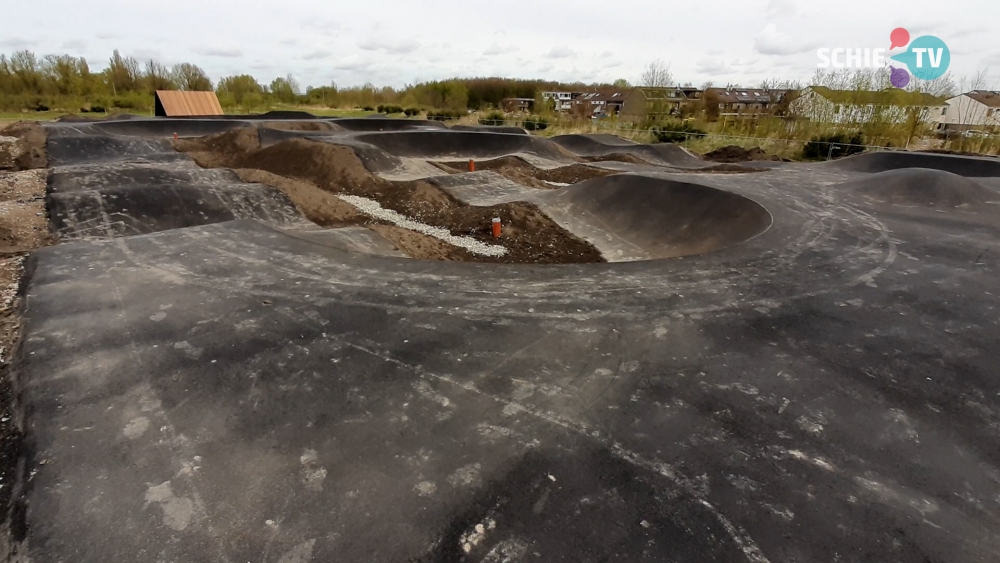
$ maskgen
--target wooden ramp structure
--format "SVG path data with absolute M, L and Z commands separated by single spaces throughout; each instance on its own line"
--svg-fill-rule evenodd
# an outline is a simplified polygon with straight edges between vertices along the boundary
M 223 110 L 215 92 L 209 91 L 180 91 L 158 90 L 155 94 L 155 117 L 210 116 L 223 115 Z

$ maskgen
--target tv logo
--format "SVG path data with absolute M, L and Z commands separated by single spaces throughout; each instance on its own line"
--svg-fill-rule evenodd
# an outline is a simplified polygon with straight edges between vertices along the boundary
M 922 80 L 933 80 L 939 78 L 945 74 L 950 65 L 950 50 L 943 40 L 935 36 L 928 35 L 919 37 L 911 42 L 909 32 L 904 28 L 897 28 L 890 33 L 891 46 L 888 50 L 880 48 L 870 49 L 821 48 L 817 50 L 818 68 L 880 68 L 886 65 L 886 52 L 909 46 L 908 50 L 889 57 L 891 60 L 903 64 L 905 68 L 895 66 L 890 62 L 890 80 L 893 86 L 903 88 L 909 84 L 911 74 Z

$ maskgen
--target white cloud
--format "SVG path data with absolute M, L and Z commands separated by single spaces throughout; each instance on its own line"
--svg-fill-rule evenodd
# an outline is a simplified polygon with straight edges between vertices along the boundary
M 609 50 L 606 50 L 599 55 L 600 58 L 608 58 L 612 56 L 613 56 L 613 52 Z
M 548 72 L 554 69 L 554 65 L 551 63 L 545 63 L 545 64 L 538 68 L 538 72 L 539 72 L 543 73 Z
M 769 0 L 766 10 L 766 14 L 770 17 L 789 17 L 794 15 L 798 12 L 797 8 L 792 0 Z
M 816 43 L 810 41 L 798 40 L 778 31 L 775 24 L 769 23 L 765 27 L 754 39 L 754 49 L 759 53 L 767 55 L 789 55 L 801 53 L 814 49 L 816 47 Z
M 701 58 L 696 63 L 696 69 L 699 73 L 711 76 L 716 76 L 730 73 L 731 71 L 725 60 L 718 58 Z
M 544 55 L 546 58 L 553 59 L 567 58 L 572 57 L 576 55 L 576 51 L 568 47 L 553 47 L 549 52 Z
M 413 39 L 403 39 L 399 41 L 391 41 L 380 38 L 371 38 L 358 44 L 359 48 L 370 51 L 382 51 L 393 54 L 403 54 L 412 52 L 420 48 L 420 43 Z
M 22 37 L 13 36 L 0 40 L 0 47 L 20 49 L 32 47 L 38 43 L 35 40 Z
M 236 47 L 222 47 L 216 46 L 214 47 L 209 47 L 199 48 L 196 52 L 201 55 L 211 57 L 235 58 L 244 56 L 243 50 Z
M 61 46 L 62 48 L 72 52 L 78 52 L 85 51 L 87 46 L 86 42 L 81 39 L 71 39 L 63 42 Z
M 301 58 L 304 60 L 313 60 L 324 59 L 328 58 L 334 54 L 330 51 L 319 49 L 304 54 Z
M 619 60 L 620 61 L 612 61 L 604 65 L 604 68 L 612 68 L 619 67 L 623 65 L 623 62 Z
M 501 55 L 511 53 L 517 51 L 517 47 L 513 45 L 508 45 L 502 46 L 497 43 L 493 43 L 484 50 L 482 54 L 490 56 L 495 55 Z

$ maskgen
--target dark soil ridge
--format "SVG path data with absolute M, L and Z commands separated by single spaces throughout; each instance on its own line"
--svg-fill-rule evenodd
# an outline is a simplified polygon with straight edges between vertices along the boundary
M 509 179 L 526 186 L 544 189 L 551 189 L 561 187 L 553 184 L 572 184 L 617 173 L 618 172 L 580 164 L 574 164 L 552 169 L 542 169 L 517 156 L 505 156 L 487 160 L 475 161 L 475 170 L 486 170 L 493 171 Z M 453 161 L 431 163 L 450 173 L 459 173 L 468 170 L 468 162 Z
M 442 257 L 439 246 L 433 255 L 410 255 L 415 258 L 504 263 L 550 264 L 604 262 L 600 252 L 592 245 L 562 228 L 530 202 L 514 202 L 485 207 L 467 206 L 428 181 L 394 182 L 381 179 L 369 172 L 352 149 L 348 147 L 298 138 L 286 140 L 261 149 L 256 128 L 241 128 L 205 137 L 175 141 L 174 148 L 187 154 L 201 166 L 211 168 L 256 169 L 311 184 L 328 193 L 361 196 L 376 200 L 384 207 L 430 225 L 446 228 L 453 234 L 469 236 L 484 242 L 503 245 L 509 252 L 503 257 L 478 256 L 457 247 Z M 503 237 L 495 240 L 491 234 L 491 220 L 499 216 L 503 224 Z M 317 213 L 303 202 L 290 197 L 308 218 Z M 381 223 L 366 217 L 365 223 Z M 403 251 L 412 252 L 404 246 Z

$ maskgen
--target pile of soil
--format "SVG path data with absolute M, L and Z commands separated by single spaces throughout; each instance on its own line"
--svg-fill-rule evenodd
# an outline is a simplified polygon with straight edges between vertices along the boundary
M 474 162 L 477 170 L 488 170 L 493 171 L 513 181 L 526 186 L 544 189 L 549 189 L 561 187 L 553 184 L 572 184 L 595 178 L 606 176 L 617 172 L 578 164 L 552 169 L 541 169 L 516 156 L 505 156 L 499 158 Z M 468 166 L 468 162 L 442 162 L 435 164 L 449 173 L 464 172 Z
M 754 147 L 750 149 L 746 149 L 738 146 L 724 146 L 703 155 L 704 160 L 722 163 L 732 163 L 756 161 L 783 161 L 780 157 L 768 154 L 759 147 Z
M 317 132 L 336 131 L 342 129 L 328 122 L 316 120 L 312 121 L 302 120 L 304 121 L 268 121 L 260 123 L 261 127 L 278 130 L 291 131 L 310 131 Z
M 27 170 L 45 168 L 47 164 L 45 148 L 46 139 L 43 128 L 36 122 L 16 122 L 0 130 L 0 170 Z
M 596 156 L 582 157 L 586 162 L 606 162 L 610 161 L 644 165 L 650 165 L 651 163 L 634 155 L 626 153 L 611 153 L 609 154 Z
M 365 197 L 378 201 L 382 206 L 427 224 L 448 229 L 452 234 L 469 236 L 493 244 L 502 244 L 509 252 L 503 257 L 479 256 L 420 233 L 402 231 L 366 217 L 362 221 L 387 237 L 413 258 L 464 261 L 518 263 L 575 263 L 604 261 L 597 249 L 563 229 L 530 203 L 516 202 L 486 207 L 470 206 L 458 201 L 440 188 L 425 181 L 389 182 L 371 174 L 350 147 L 298 138 L 287 140 L 262 149 L 255 129 L 236 129 L 221 134 L 200 138 L 175 141 L 175 148 L 188 154 L 201 166 L 239 169 L 241 176 L 273 186 L 287 194 L 307 218 L 316 217 L 330 225 L 338 221 L 349 223 L 357 221 L 357 213 L 334 204 L 335 198 L 321 198 L 317 191 Z M 499 240 L 491 237 L 491 220 L 500 216 L 504 226 L 504 234 Z M 254 175 L 246 169 L 269 172 L 272 176 Z

